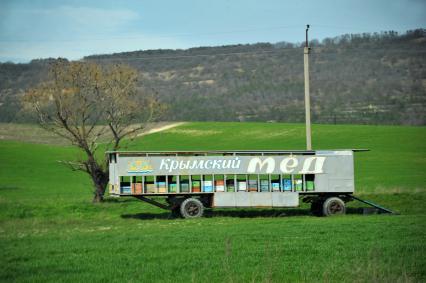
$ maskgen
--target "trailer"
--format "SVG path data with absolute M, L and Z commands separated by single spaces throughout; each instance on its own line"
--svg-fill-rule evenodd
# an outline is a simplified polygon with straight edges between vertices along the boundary
M 313 214 L 326 216 L 345 213 L 346 209 L 345 203 L 352 200 L 355 189 L 354 176 L 354 152 L 366 150 L 346 149 L 348 150 L 271 150 L 205 151 L 113 151 L 107 152 L 109 159 L 109 195 L 119 197 L 133 197 L 181 215 L 186 218 L 202 217 L 205 208 L 272 207 L 283 208 L 298 207 L 300 200 L 310 203 Z M 164 198 L 166 202 L 161 202 L 158 198 Z

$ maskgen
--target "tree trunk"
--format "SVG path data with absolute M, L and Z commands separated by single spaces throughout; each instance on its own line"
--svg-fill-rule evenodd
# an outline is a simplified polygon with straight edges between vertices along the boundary
M 95 203 L 102 202 L 105 191 L 109 181 L 109 174 L 108 170 L 105 171 L 101 169 L 101 168 L 93 157 L 91 156 L 89 159 L 88 165 L 89 171 L 88 169 L 90 176 L 91 176 L 94 187 L 94 195 L 93 202 Z
M 106 183 L 105 186 L 99 184 L 95 186 L 94 196 L 92 202 L 94 203 L 98 203 L 103 201 L 104 199 L 104 195 L 106 188 Z

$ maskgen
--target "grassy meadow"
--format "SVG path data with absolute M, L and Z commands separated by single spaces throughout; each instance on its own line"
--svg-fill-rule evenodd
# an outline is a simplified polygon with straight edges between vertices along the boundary
M 313 125 L 313 149 L 369 148 L 370 152 L 357 153 L 355 158 L 356 194 L 399 212 L 399 215 L 363 215 L 357 207 L 361 204 L 350 202 L 348 214 L 344 216 L 325 218 L 311 216 L 307 206 L 294 209 L 227 209 L 208 211 L 207 217 L 194 220 L 172 219 L 168 212 L 132 199 L 107 199 L 106 203 L 93 205 L 91 201 L 91 182 L 83 173 L 71 171 L 56 161 L 79 158 L 80 152 L 53 139 L 51 144 L 30 143 L 22 138 L 23 134 L 0 141 L 0 281 L 5 282 L 123 282 L 325 282 L 426 282 L 426 171 L 426 127 L 334 125 Z M 165 131 L 144 136 L 127 143 L 124 149 L 135 150 L 281 149 L 304 149 L 304 126 L 300 124 L 256 123 L 188 123 Z

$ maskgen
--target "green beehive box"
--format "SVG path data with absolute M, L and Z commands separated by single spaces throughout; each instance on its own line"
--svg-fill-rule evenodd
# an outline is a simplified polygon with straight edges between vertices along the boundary
M 227 185 L 227 192 L 235 192 L 235 186 L 233 185 Z
M 195 187 L 200 187 L 201 186 L 201 182 L 199 181 L 192 181 L 192 186 Z
M 299 179 L 297 179 L 293 182 L 295 182 L 295 190 L 298 191 L 302 191 L 303 189 L 303 180 Z
M 314 191 L 314 181 L 306 181 L 306 190 L 309 191 Z
M 170 183 L 169 186 L 169 192 L 172 193 L 176 193 L 177 191 L 177 187 L 176 183 Z
M 180 186 L 180 191 L 183 192 L 189 192 L 189 183 L 181 183 Z

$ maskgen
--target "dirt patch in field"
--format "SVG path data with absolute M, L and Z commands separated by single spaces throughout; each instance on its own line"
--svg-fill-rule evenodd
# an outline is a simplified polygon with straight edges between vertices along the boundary
M 222 131 L 212 130 L 202 130 L 184 129 L 174 129 L 167 132 L 177 134 L 191 136 L 204 136 L 217 135 L 222 133 Z
M 137 135 L 140 136 L 141 136 L 159 132 L 167 130 L 185 124 L 185 122 L 178 122 L 176 123 L 168 123 L 164 125 L 159 125 L 159 123 L 151 128 L 147 128 L 141 133 Z
M 0 140 L 20 141 L 24 142 L 44 144 L 67 145 L 71 144 L 68 140 L 54 134 L 42 128 L 36 124 L 26 124 L 4 123 L 0 123 Z M 159 122 L 155 123 L 148 123 L 145 128 L 138 136 L 141 136 L 158 132 L 173 128 L 184 124 L 184 122 L 172 122 Z M 112 136 L 108 133 L 99 139 L 99 142 L 108 142 Z M 128 128 L 134 127 L 139 125 L 133 125 Z M 102 125 L 97 127 L 103 127 Z

